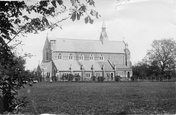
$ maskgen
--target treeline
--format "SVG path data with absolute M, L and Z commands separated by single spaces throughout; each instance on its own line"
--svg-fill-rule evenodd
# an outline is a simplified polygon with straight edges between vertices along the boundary
M 176 41 L 173 39 L 162 39 L 160 40 L 154 40 L 152 44 L 152 48 L 149 50 L 148 50 L 146 55 L 144 59 L 140 62 L 132 66 L 133 71 L 133 75 L 132 79 L 151 79 L 149 80 L 157 79 L 161 80 L 166 79 L 171 79 L 172 77 L 176 77 Z
M 167 71 L 166 69 L 162 75 L 160 69 L 156 64 L 156 62 L 152 62 L 152 64 L 151 65 L 144 62 L 140 62 L 135 65 L 133 67 L 132 65 L 133 75 L 131 79 L 133 81 L 143 80 L 158 81 L 169 80 L 174 77 L 176 77 L 176 74 L 173 66 L 173 68 L 167 68 Z

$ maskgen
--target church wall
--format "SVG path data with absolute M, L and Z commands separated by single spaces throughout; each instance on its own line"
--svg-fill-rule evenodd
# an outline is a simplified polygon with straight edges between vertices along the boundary
M 70 60 L 80 60 L 80 56 L 82 53 L 83 57 L 84 62 L 85 61 L 89 61 L 90 59 L 90 55 L 93 55 L 93 60 L 99 62 L 104 60 L 105 61 L 109 60 L 110 61 L 112 65 L 116 64 L 116 72 L 115 74 L 113 70 L 111 71 L 96 71 L 96 69 L 94 74 L 92 71 L 84 71 L 84 73 L 83 73 L 80 71 L 72 71 L 75 73 L 83 74 L 84 81 L 91 81 L 91 76 L 106 76 L 105 81 L 113 81 L 114 79 L 114 75 L 119 75 L 122 77 L 126 77 L 130 75 L 132 75 L 131 65 L 130 56 L 130 52 L 128 48 L 128 45 L 124 43 L 125 47 L 123 46 L 120 48 L 125 48 L 124 52 L 126 53 L 111 53 L 93 52 L 77 52 L 74 49 L 74 43 L 73 45 L 73 49 L 70 49 L 76 52 L 63 51 L 55 51 L 56 49 L 56 41 L 58 40 L 50 40 L 49 42 L 48 37 L 45 42 L 44 48 L 43 51 L 43 61 L 44 63 L 51 62 L 52 58 L 54 60 L 59 60 L 59 58 L 61 58 L 60 60 L 69 60 L 70 54 L 72 54 L 72 59 Z M 102 31 L 100 35 L 100 43 L 102 43 L 102 46 L 105 47 L 109 45 L 108 42 L 109 42 L 108 37 L 106 31 L 106 27 L 104 23 L 103 22 Z M 60 75 L 66 72 L 66 73 L 71 72 L 67 70 L 63 70 L 65 71 L 59 72 Z M 48 60 L 46 60 L 46 54 L 48 54 Z M 103 57 L 102 59 L 101 54 Z M 84 50 L 87 51 L 89 50 Z M 57 47 L 59 47 L 58 45 Z M 127 67 L 126 65 L 127 63 Z M 96 52 L 96 49 L 95 50 Z M 46 53 L 47 52 L 49 53 Z M 59 55 L 60 54 L 62 55 Z M 101 56 L 101 59 L 100 58 Z
M 57 57 L 58 53 L 52 53 L 52 58 L 53 60 L 57 60 Z
M 50 49 L 46 49 L 43 51 L 43 62 L 48 62 L 51 61 L 51 50 Z M 46 59 L 46 56 L 48 59 Z M 47 56 L 48 56 L 48 57 Z
M 51 48 L 53 50 L 57 49 L 56 48 L 56 40 L 50 40 Z
M 93 55 L 94 57 L 94 61 L 99 61 L 100 59 L 101 54 L 104 58 L 104 60 L 109 60 L 113 63 L 119 65 L 123 65 L 125 64 L 125 60 L 124 56 L 125 56 L 124 54 L 120 54 L 116 53 L 118 54 L 108 53 L 95 53 L 79 52 L 76 53 L 68 52 L 63 53 L 65 52 L 58 52 L 60 51 L 52 53 L 52 58 L 53 60 L 57 60 L 58 58 L 59 53 L 61 53 L 63 61 L 64 60 L 68 60 L 70 54 L 72 54 L 73 58 L 73 60 L 79 60 L 80 55 L 82 54 L 84 56 L 84 60 L 86 61 L 90 61 L 89 60 L 90 55 Z
M 109 60 L 113 63 L 117 65 L 125 65 L 125 54 L 111 54 Z

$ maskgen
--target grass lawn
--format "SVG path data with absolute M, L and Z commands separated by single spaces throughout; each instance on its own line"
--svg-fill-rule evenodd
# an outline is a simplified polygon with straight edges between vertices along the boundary
M 35 113 L 39 114 L 44 113 L 51 113 L 72 114 L 70 115 L 77 114 L 89 114 L 93 115 L 106 114 L 147 114 L 166 114 L 164 113 L 172 114 L 176 113 L 176 86 L 175 82 L 130 82 L 108 83 L 65 83 L 61 82 L 55 83 L 48 83 L 36 83 L 31 87 L 27 87 L 19 91 L 20 96 L 27 96 L 27 99 L 29 102 L 27 106 L 23 111 L 25 113 Z M 30 93 L 28 92 L 30 89 Z

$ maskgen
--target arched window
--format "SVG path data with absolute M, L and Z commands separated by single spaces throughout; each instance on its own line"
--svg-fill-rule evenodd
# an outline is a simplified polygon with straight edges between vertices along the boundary
M 49 52 L 46 52 L 46 60 L 49 60 Z
M 94 56 L 92 55 L 90 55 L 89 60 L 94 60 Z
M 61 53 L 59 53 L 58 58 L 58 59 L 62 59 L 62 57 Z
M 69 55 L 69 60 L 72 60 L 73 58 L 72 54 Z
M 84 56 L 81 54 L 79 57 L 80 60 L 84 60 Z
M 123 65 L 127 64 L 125 62 L 125 56 L 123 56 Z
M 103 55 L 100 55 L 100 60 L 104 60 L 104 59 Z

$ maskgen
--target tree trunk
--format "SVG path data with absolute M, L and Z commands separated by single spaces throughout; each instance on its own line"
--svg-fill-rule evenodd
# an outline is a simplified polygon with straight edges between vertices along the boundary
M 1 96 L 0 97 L 0 113 L 3 113 L 3 100 Z

